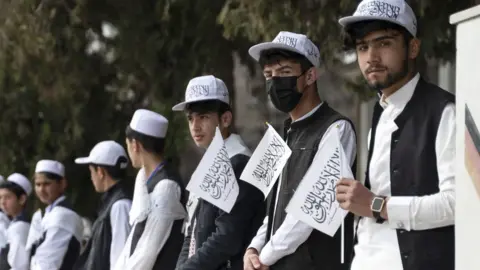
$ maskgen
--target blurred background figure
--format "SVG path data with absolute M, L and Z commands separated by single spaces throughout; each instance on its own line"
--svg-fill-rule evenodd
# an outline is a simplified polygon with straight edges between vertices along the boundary
M 7 229 L 10 222 L 10 221 L 7 215 L 0 209 L 0 253 L 2 248 L 6 245 L 7 241 L 6 234 Z M 0 177 L 0 186 L 5 180 L 4 178 L 1 174 Z

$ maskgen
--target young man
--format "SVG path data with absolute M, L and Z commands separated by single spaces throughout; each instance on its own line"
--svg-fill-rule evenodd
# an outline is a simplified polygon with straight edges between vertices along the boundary
M 13 269 L 16 270 L 29 270 L 29 254 L 26 248 L 26 246 L 30 223 L 24 211 L 28 196 L 32 193 L 32 188 L 28 179 L 23 175 L 18 173 L 14 173 L 7 178 L 7 181 L 2 182 L 0 185 L 0 206 L 2 210 L 11 220 L 6 233 L 6 244 L 0 248 L 0 269 L 5 270 Z
M 353 16 L 340 19 L 340 24 L 344 27 L 348 37 L 346 46 L 356 49 L 359 67 L 372 90 L 381 92 L 380 101 L 375 105 L 369 143 L 368 166 L 364 185 L 350 179 L 341 180 L 337 188 L 337 199 L 341 207 L 361 217 L 358 227 L 352 270 L 369 270 L 381 268 L 395 270 L 405 269 L 410 270 L 430 269 L 441 270 L 454 270 L 454 262 L 455 156 L 455 117 L 454 96 L 440 88 L 423 80 L 416 69 L 415 62 L 420 52 L 420 41 L 416 38 L 417 26 L 415 14 L 405 1 L 395 0 L 369 0 L 361 2 Z
M 124 246 L 130 231 L 129 220 L 129 213 L 131 206 L 131 196 L 126 190 L 121 180 L 124 179 L 128 162 L 127 155 L 123 147 L 119 144 L 113 141 L 103 141 L 94 146 L 88 157 L 80 158 L 75 159 L 75 163 L 80 164 L 88 164 L 92 182 L 97 193 L 103 194 L 97 217 L 93 225 L 92 231 L 92 235 L 88 242 L 84 251 L 77 262 L 74 269 L 89 270 L 98 270 L 113 269 L 118 258 Z
M 126 132 L 126 140 L 129 157 L 134 168 L 140 169 L 135 185 L 134 197 L 129 219 L 133 224 L 133 228 L 115 268 L 119 270 L 134 270 L 138 269 L 147 270 L 156 269 L 173 270 L 181 248 L 183 237 L 182 231 L 183 221 L 186 216 L 185 206 L 186 196 L 178 171 L 164 158 L 165 137 L 167 133 L 168 123 L 166 118 L 155 112 L 139 108 L 134 114 Z
M 323 138 L 332 132 L 337 133 L 353 172 L 355 172 L 356 138 L 352 123 L 345 117 L 334 110 L 325 102 L 320 99 L 317 89 L 317 74 L 316 67 L 320 66 L 319 50 L 305 35 L 288 32 L 280 32 L 272 42 L 261 43 L 250 48 L 248 53 L 261 64 L 266 81 L 267 90 L 274 106 L 279 110 L 289 114 L 290 118 L 285 121 L 285 139 L 291 150 L 292 154 L 271 193 L 268 216 L 244 255 L 245 269 L 265 269 L 280 270 L 295 269 L 310 270 L 317 269 L 328 270 L 349 269 L 349 257 L 345 257 L 345 263 L 341 265 L 341 234 L 339 229 L 334 238 L 322 233 L 286 213 L 285 209 L 306 172 L 311 166 L 318 149 L 324 144 Z M 347 215 L 344 224 L 345 238 L 344 242 L 346 255 L 351 251 L 353 238 L 353 215 Z
M 35 214 L 32 219 L 32 225 L 30 229 L 27 247 L 31 255 L 31 270 L 56 269 L 72 269 L 72 268 L 80 253 L 80 244 L 82 237 L 82 224 L 81 217 L 73 210 L 71 205 L 64 194 L 67 186 L 65 175 L 65 169 L 62 163 L 52 160 L 40 160 L 36 165 L 34 178 L 35 184 L 35 189 L 37 196 L 42 203 L 48 205 L 43 213 L 40 208 Z
M 221 131 L 233 169 L 239 185 L 239 194 L 236 202 L 230 213 L 226 213 L 205 200 L 199 199 L 193 218 L 190 222 L 180 257 L 177 264 L 177 270 L 192 270 L 196 269 L 209 270 L 229 269 L 238 270 L 243 269 L 242 256 L 245 249 L 259 227 L 265 213 L 264 197 L 260 191 L 248 183 L 239 180 L 240 176 L 250 157 L 251 153 L 239 135 L 230 133 L 233 118 L 229 100 L 228 90 L 223 81 L 210 75 L 194 78 L 188 84 L 185 95 L 185 101 L 173 107 L 173 111 L 185 111 L 187 118 L 192 138 L 197 146 L 206 149 L 210 144 L 214 137 L 217 125 Z

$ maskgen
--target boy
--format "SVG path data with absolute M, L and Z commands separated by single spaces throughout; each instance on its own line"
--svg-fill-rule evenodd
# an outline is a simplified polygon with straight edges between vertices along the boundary
M 0 184 L 0 205 L 3 211 L 11 220 L 6 232 L 7 244 L 0 249 L 0 269 L 5 270 L 11 269 L 20 270 L 25 270 L 29 269 L 29 256 L 25 246 L 27 241 L 30 223 L 24 211 L 28 196 L 30 195 L 32 188 L 28 179 L 23 175 L 18 173 L 14 173 L 7 178 L 7 181 L 5 181 Z
M 193 218 L 187 232 L 181 254 L 177 264 L 177 270 L 192 270 L 196 269 L 209 270 L 226 269 L 243 270 L 242 256 L 244 251 L 259 227 L 265 214 L 264 197 L 260 190 L 245 182 L 239 180 L 239 194 L 236 202 L 230 213 L 226 213 L 207 201 L 199 199 Z M 250 157 L 251 153 L 239 135 L 231 133 L 230 129 L 233 117 L 229 99 L 228 90 L 223 81 L 210 75 L 195 78 L 190 81 L 187 87 L 185 95 L 185 101 L 173 107 L 173 111 L 185 111 L 187 118 L 192 138 L 197 146 L 206 149 L 210 144 L 214 137 L 217 125 L 221 131 L 237 180 L 239 178 Z
M 185 197 L 183 185 L 178 172 L 164 157 L 164 148 L 168 125 L 167 119 L 158 113 L 140 108 L 134 114 L 126 132 L 126 141 L 128 153 L 133 167 L 140 170 L 138 174 L 135 186 L 134 197 L 130 214 L 130 220 L 133 227 L 115 268 L 119 270 L 132 270 L 136 269 L 149 270 L 154 269 L 173 270 L 182 244 L 182 229 L 183 221 L 186 215 L 185 206 Z
M 41 202 L 48 205 L 43 213 L 40 209 L 35 213 L 32 219 L 32 225 L 30 229 L 27 248 L 30 252 L 31 258 L 31 270 L 58 269 L 72 269 L 73 265 L 79 256 L 83 228 L 81 217 L 74 211 L 64 195 L 67 184 L 65 177 L 65 169 L 62 163 L 52 160 L 40 160 L 36 165 L 34 178 L 36 195 Z
M 113 141 L 103 141 L 94 146 L 88 157 L 80 158 L 75 159 L 75 163 L 80 164 L 87 164 L 89 168 L 92 182 L 96 191 L 103 194 L 97 217 L 93 225 L 92 232 L 92 236 L 89 240 L 84 251 L 75 265 L 75 269 L 96 270 L 113 269 L 118 258 L 124 246 L 130 230 L 128 219 L 129 212 L 131 207 L 131 197 L 126 190 L 121 180 L 125 177 L 125 174 L 128 163 L 127 155 L 123 147 L 119 144 Z

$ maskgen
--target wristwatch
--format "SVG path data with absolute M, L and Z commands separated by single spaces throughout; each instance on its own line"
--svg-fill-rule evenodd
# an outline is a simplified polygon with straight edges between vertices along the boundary
M 376 219 L 376 223 L 380 223 L 378 224 L 384 223 L 385 219 L 381 217 L 381 213 L 385 205 L 385 201 L 386 197 L 384 196 L 375 196 L 372 201 L 371 208 L 371 210 L 375 219 Z

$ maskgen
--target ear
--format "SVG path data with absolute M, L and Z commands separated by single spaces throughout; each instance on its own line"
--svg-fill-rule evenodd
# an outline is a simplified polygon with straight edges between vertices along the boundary
M 408 54 L 409 59 L 415 59 L 419 56 L 420 52 L 421 42 L 419 39 L 415 38 L 413 38 L 409 43 L 409 56 Z
M 20 205 L 25 206 L 27 198 L 27 196 L 23 194 L 19 197 L 19 201 Z
M 139 152 L 141 148 L 140 147 L 139 141 L 138 143 L 135 139 L 133 139 L 130 141 L 132 145 L 132 150 L 135 152 Z
M 232 124 L 233 116 L 231 111 L 227 111 L 221 115 L 220 120 L 220 126 L 224 128 L 227 128 L 231 126 Z
M 318 77 L 317 70 L 315 67 L 311 67 L 305 74 L 306 79 L 306 83 L 307 85 L 311 85 L 314 84 Z

